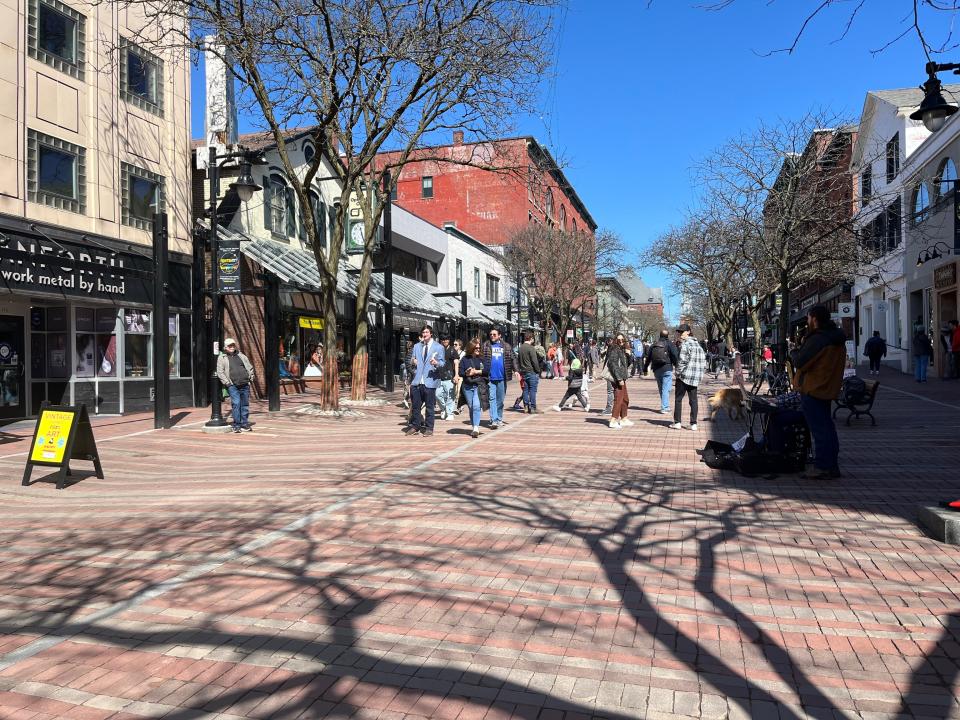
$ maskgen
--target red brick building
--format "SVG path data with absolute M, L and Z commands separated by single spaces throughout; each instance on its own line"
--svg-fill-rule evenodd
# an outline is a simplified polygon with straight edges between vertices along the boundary
M 450 223 L 485 244 L 493 246 L 507 244 L 512 231 L 531 222 L 552 224 L 562 228 L 593 233 L 597 226 L 587 209 L 549 152 L 532 137 L 526 136 L 479 143 L 464 143 L 462 131 L 455 131 L 453 144 L 422 149 L 413 156 L 419 158 L 404 166 L 397 182 L 395 202 L 403 208 L 440 227 Z M 380 160 L 388 162 L 398 155 L 390 152 L 380 154 Z

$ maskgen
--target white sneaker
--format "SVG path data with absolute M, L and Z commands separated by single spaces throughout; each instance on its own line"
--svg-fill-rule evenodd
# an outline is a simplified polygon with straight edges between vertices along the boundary
M 622 428 L 621 423 L 617 421 L 612 419 L 609 422 L 609 428 L 618 430 Z
M 698 428 L 697 424 L 692 424 L 689 426 L 689 430 L 693 431 L 697 431 L 699 429 Z
M 558 412 L 562 411 L 562 408 L 558 405 L 554 405 L 556 406 L 552 406 L 551 409 Z
M 447 420 L 448 416 L 448 415 L 445 409 L 441 413 L 441 420 Z
M 587 404 L 584 409 L 584 412 L 589 413 L 590 411 L 590 406 L 591 405 Z
M 682 427 L 681 423 L 673 423 L 669 425 L 670 430 L 671 429 L 678 430 L 682 428 Z
M 620 422 L 621 426 L 626 427 L 632 426 L 636 424 L 632 421 L 626 418 L 622 418 Z

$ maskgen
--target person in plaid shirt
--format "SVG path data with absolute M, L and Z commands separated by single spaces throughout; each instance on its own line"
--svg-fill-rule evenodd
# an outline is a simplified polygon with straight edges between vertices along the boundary
M 704 351 L 700 345 L 691 335 L 692 330 L 689 324 L 681 324 L 677 331 L 680 338 L 679 359 L 675 373 L 676 377 L 674 423 L 669 426 L 673 429 L 681 429 L 682 401 L 686 394 L 690 408 L 690 421 L 689 430 L 697 431 L 698 396 L 698 388 L 706 368 L 706 359 Z

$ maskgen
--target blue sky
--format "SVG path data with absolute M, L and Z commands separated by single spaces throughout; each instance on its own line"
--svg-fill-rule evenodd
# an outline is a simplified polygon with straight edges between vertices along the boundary
M 707 0 L 637 0 L 568 0 L 568 8 L 557 27 L 562 27 L 555 76 L 545 83 L 542 115 L 519 118 L 517 132 L 536 136 L 566 162 L 565 172 L 599 225 L 618 231 L 636 254 L 642 252 L 663 230 L 680 221 L 697 194 L 689 175 L 694 162 L 727 139 L 765 120 L 802 115 L 811 108 L 823 108 L 856 119 L 868 90 L 917 86 L 925 79 L 923 67 L 926 60 L 916 36 L 911 34 L 877 55 L 870 53 L 900 34 L 911 3 L 906 0 L 867 3 L 845 39 L 836 42 L 855 2 L 844 2 L 812 22 L 794 53 L 765 56 L 768 51 L 788 46 L 807 14 L 821 0 L 737 0 L 725 10 L 711 11 L 700 8 Z M 194 73 L 194 137 L 203 137 L 202 68 Z M 665 286 L 669 312 L 674 315 L 680 301 L 669 292 L 669 277 L 647 270 L 642 274 L 649 284 Z M 960 49 L 941 61 L 960 61 Z M 937 27 L 945 27 L 946 17 L 940 16 Z

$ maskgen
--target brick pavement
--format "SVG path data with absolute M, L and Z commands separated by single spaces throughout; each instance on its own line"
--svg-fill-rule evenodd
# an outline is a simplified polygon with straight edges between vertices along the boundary
M 325 418 L 288 409 L 274 415 L 258 414 L 252 435 L 208 436 L 198 430 L 203 411 L 182 419 L 178 429 L 153 433 L 143 418 L 114 419 L 97 425 L 107 479 L 87 478 L 60 493 L 44 482 L 20 489 L 23 430 L 5 433 L 0 449 L 0 718 L 462 718 L 960 717 L 960 551 L 925 538 L 913 521 L 914 504 L 960 491 L 953 463 L 960 389 L 947 382 L 921 386 L 883 377 L 875 429 L 865 422 L 841 431 L 844 480 L 815 484 L 795 478 L 749 479 L 707 469 L 693 452 L 709 437 L 734 438 L 743 428 L 725 420 L 694 433 L 667 430 L 649 380 L 631 380 L 635 426 L 616 433 L 580 411 L 512 417 L 508 428 L 471 440 L 461 422 L 440 423 L 433 439 L 403 437 L 398 407 L 364 409 L 365 417 Z M 542 382 L 545 401 L 560 397 L 562 382 Z

